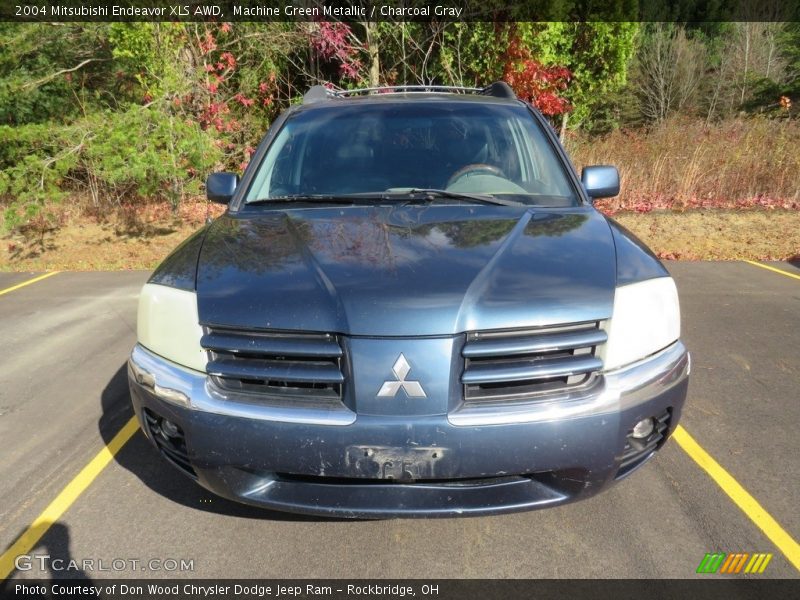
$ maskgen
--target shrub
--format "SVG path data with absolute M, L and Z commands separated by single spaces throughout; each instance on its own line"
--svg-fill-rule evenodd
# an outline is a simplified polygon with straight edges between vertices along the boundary
M 67 151 L 67 140 L 72 134 L 65 128 L 54 127 L 48 124 L 32 124 L 18 127 L 0 126 L 0 137 L 5 141 L 0 146 L 0 198 L 7 200 L 4 212 L 4 226 L 8 229 L 16 228 L 40 215 L 42 206 L 49 202 L 58 202 L 65 194 L 62 188 L 64 179 L 77 162 L 75 153 Z
M 0 135 L 6 142 L 0 149 L 0 198 L 5 199 L 4 224 L 7 230 L 17 228 L 39 215 L 48 203 L 59 201 L 72 192 L 89 198 L 93 208 L 102 212 L 118 206 L 126 199 L 138 198 L 166 200 L 176 209 L 181 198 L 199 191 L 200 179 L 219 159 L 219 151 L 212 138 L 195 123 L 181 119 L 153 105 L 147 108 L 135 105 L 122 112 L 107 111 L 93 114 L 68 125 L 36 124 L 13 127 L 0 127 Z
M 205 174 L 216 162 L 219 155 L 211 137 L 200 130 L 196 123 L 185 121 L 157 108 L 134 106 L 122 113 L 102 113 L 90 119 L 91 138 L 80 158 L 79 168 L 83 171 L 81 183 L 90 188 L 94 202 L 118 204 L 128 197 L 142 197 L 169 200 L 174 209 L 186 193 L 194 194 L 199 191 L 199 177 Z

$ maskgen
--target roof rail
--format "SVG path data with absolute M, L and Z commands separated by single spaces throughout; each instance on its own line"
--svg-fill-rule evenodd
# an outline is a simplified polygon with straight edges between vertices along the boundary
M 350 90 L 338 89 L 332 89 L 322 85 L 316 85 L 310 88 L 303 97 L 303 104 L 311 104 L 332 99 L 366 95 L 396 93 L 444 93 L 467 94 L 477 94 L 501 98 L 516 99 L 516 95 L 511 87 L 503 81 L 498 81 L 484 88 L 438 85 L 410 85 L 371 87 Z

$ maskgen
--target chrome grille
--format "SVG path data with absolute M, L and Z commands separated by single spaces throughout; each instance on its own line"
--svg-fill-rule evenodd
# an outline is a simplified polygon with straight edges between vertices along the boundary
M 320 400 L 341 400 L 344 377 L 342 370 L 343 352 L 336 336 L 328 334 L 308 334 L 235 330 L 219 328 L 206 328 L 200 344 L 208 353 L 207 371 L 215 384 L 223 389 L 261 394 L 285 400 L 292 399 L 301 401 Z
M 602 368 L 602 362 L 596 354 L 597 347 L 606 342 L 608 336 L 597 321 L 566 326 L 508 331 L 475 332 L 468 334 L 462 353 L 465 361 L 462 379 L 465 401 L 503 401 L 511 399 L 528 398 L 532 395 L 550 393 L 590 385 Z

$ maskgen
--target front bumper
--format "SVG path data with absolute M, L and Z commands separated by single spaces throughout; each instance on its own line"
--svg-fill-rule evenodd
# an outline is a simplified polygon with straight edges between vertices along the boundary
M 229 499 L 273 509 L 317 515 L 376 518 L 402 516 L 445 516 L 509 512 L 551 506 L 588 497 L 647 462 L 677 425 L 686 396 L 691 359 L 681 341 L 655 355 L 622 369 L 605 373 L 590 390 L 545 401 L 457 409 L 448 414 L 416 417 L 357 415 L 345 407 L 266 406 L 252 399 L 222 395 L 203 374 L 176 365 L 136 345 L 128 362 L 132 403 L 147 436 L 154 442 L 153 419 L 167 419 L 179 427 L 185 439 L 184 461 L 157 442 L 164 455 L 208 490 Z M 639 454 L 631 450 L 629 435 L 635 423 L 647 417 L 660 418 L 667 429 Z

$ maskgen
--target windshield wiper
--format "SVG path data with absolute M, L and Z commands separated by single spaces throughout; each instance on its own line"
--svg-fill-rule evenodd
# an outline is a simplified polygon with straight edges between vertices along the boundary
M 413 188 L 404 193 L 407 195 L 421 195 L 429 199 L 438 198 L 448 198 L 453 199 L 468 200 L 485 204 L 520 207 L 521 206 L 527 206 L 526 204 L 489 195 L 454 192 L 448 190 L 431 188 Z
M 269 203 L 306 202 L 315 202 L 345 204 L 363 204 L 378 200 L 430 200 L 440 198 L 463 200 L 485 204 L 520 207 L 526 204 L 493 196 L 454 192 L 442 189 L 428 188 L 415 188 L 401 189 L 397 188 L 383 192 L 375 192 L 344 194 L 307 194 L 287 195 L 263 198 L 247 201 L 246 206 Z
M 344 204 L 353 204 L 359 201 L 362 201 L 366 198 L 356 195 L 339 195 L 317 194 L 298 194 L 296 195 L 287 195 L 261 198 L 254 200 L 246 201 L 245 205 L 252 205 L 270 203 L 304 202 L 307 201 L 331 203 Z

